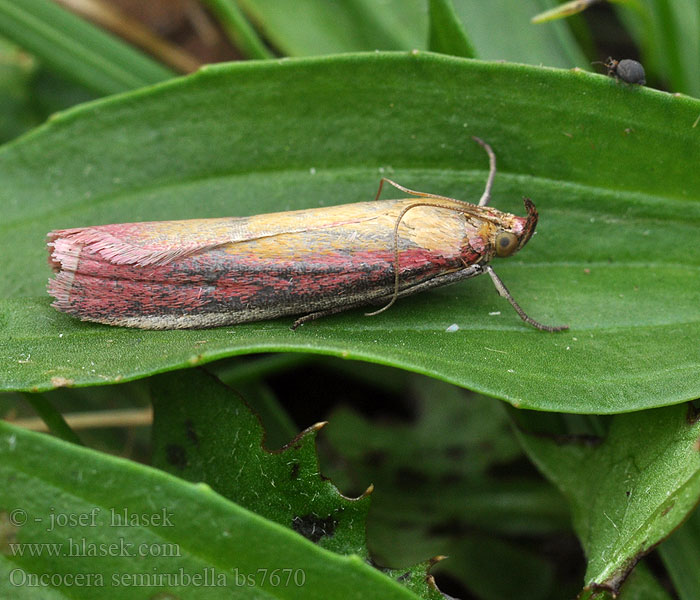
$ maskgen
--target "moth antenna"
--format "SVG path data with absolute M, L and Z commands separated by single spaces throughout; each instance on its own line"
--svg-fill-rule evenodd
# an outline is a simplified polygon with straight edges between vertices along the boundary
M 496 172 L 496 157 L 490 145 L 485 142 L 481 139 L 473 135 L 473 139 L 482 146 L 487 153 L 489 158 L 489 173 L 484 191 L 478 204 L 479 206 L 483 206 L 487 205 L 491 197 L 491 192 Z
M 413 190 L 405 187 L 386 177 L 382 177 L 379 186 L 378 191 L 375 197 L 375 201 L 379 199 L 384 183 L 387 183 L 400 190 L 410 195 L 421 197 L 438 199 L 456 201 L 460 202 L 461 201 L 445 196 Z
M 398 230 L 401 222 L 406 213 L 413 208 L 420 206 L 441 206 L 437 203 L 415 203 L 405 208 L 398 217 L 394 228 L 394 273 L 395 277 L 394 290 L 391 300 L 381 309 L 365 314 L 367 316 L 374 316 L 385 311 L 393 305 L 398 297 L 400 285 L 398 237 Z M 489 173 L 484 191 L 477 206 L 486 206 L 490 200 L 492 188 L 496 172 L 496 157 L 490 145 L 474 135 L 473 139 L 483 147 L 489 158 Z M 380 181 L 379 188 L 375 200 L 379 198 L 385 182 L 406 193 L 421 197 L 442 200 L 456 201 L 455 199 L 444 196 L 420 192 L 405 187 L 387 178 L 383 177 Z M 442 206 L 444 208 L 455 211 L 454 207 Z M 464 213 L 470 213 L 466 209 Z
M 393 305 L 398 297 L 400 285 L 400 257 L 398 243 L 398 232 L 400 224 L 407 212 L 414 208 L 422 206 L 426 206 L 442 208 L 463 214 L 470 214 L 473 212 L 452 206 L 448 206 L 433 202 L 417 202 L 406 207 L 402 210 L 397 219 L 394 228 L 393 240 L 394 258 L 394 290 L 391 300 L 383 307 L 376 311 L 365 313 L 365 316 L 374 316 L 385 311 Z M 438 196 L 436 198 L 454 201 L 454 199 Z M 428 196 L 432 198 L 437 196 Z

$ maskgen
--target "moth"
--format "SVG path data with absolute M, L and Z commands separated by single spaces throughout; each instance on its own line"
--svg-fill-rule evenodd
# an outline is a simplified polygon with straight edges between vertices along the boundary
M 378 315 L 402 297 L 486 273 L 523 320 L 539 330 L 560 331 L 568 327 L 543 325 L 528 316 L 516 302 L 490 265 L 493 258 L 513 256 L 534 234 L 538 216 L 534 203 L 524 198 L 526 217 L 504 213 L 488 206 L 496 170 L 496 158 L 490 146 L 478 138 L 474 138 L 488 153 L 490 167 L 485 189 L 478 204 L 409 189 L 383 177 L 375 201 L 241 217 L 114 224 L 51 231 L 48 235 L 49 262 L 56 275 L 47 284 L 56 309 L 83 320 L 142 329 L 176 329 L 216 327 L 292 315 L 299 316 L 291 328 L 314 319 L 368 304 L 382 306 L 367 315 Z M 409 197 L 390 200 L 378 200 L 385 183 L 395 187 Z

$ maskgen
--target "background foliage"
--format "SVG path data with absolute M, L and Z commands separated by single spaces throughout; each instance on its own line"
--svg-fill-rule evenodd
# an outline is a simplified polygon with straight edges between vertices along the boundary
M 695 0 L 672 3 L 656 0 L 594 8 L 587 14 L 534 26 L 529 19 L 554 4 L 545 0 L 453 1 L 208 0 L 200 17 L 219 26 L 220 53 L 260 59 L 205 67 L 191 77 L 175 77 L 170 47 L 147 43 L 151 55 L 47 0 L 0 1 L 0 140 L 1 245 L 8 260 L 0 275 L 1 410 L 12 421 L 32 406 L 61 441 L 0 423 L 0 468 L 9 484 L 0 495 L 0 590 L 44 599 L 48 589 L 11 585 L 25 573 L 58 575 L 49 588 L 56 597 L 90 597 L 96 587 L 68 586 L 66 576 L 97 571 L 108 583 L 109 598 L 133 597 L 130 585 L 114 586 L 114 577 L 143 572 L 143 563 L 127 557 L 93 558 L 19 556 L 16 544 L 83 538 L 95 545 L 122 540 L 156 549 L 166 542 L 181 548 L 185 572 L 223 574 L 229 590 L 149 580 L 150 593 L 248 597 L 440 597 L 428 570 L 451 595 L 484 598 L 554 598 L 619 593 L 625 598 L 697 597 L 698 516 L 700 456 L 697 415 L 688 401 L 698 397 L 700 266 L 695 248 L 698 228 L 700 100 L 700 4 Z M 570 331 L 553 335 L 530 330 L 494 292 L 489 281 L 474 280 L 403 301 L 371 320 L 357 310 L 290 331 L 286 320 L 196 332 L 142 332 L 76 322 L 49 307 L 43 237 L 50 229 L 99 223 L 250 214 L 371 199 L 382 174 L 415 188 L 473 201 L 483 187 L 487 160 L 470 135 L 488 139 L 499 156 L 493 206 L 520 214 L 522 195 L 533 198 L 542 216 L 537 235 L 518 256 L 495 266 L 515 296 L 540 321 L 570 324 Z M 139 430 L 72 430 L 61 413 L 98 411 L 139 408 L 153 403 L 152 442 Z M 638 53 L 646 66 L 649 88 L 631 87 L 590 72 L 590 61 Z M 145 515 L 163 510 L 176 522 L 171 529 L 141 523 L 115 531 L 108 524 L 111 508 Z M 51 514 L 80 514 L 95 509 L 97 526 L 43 529 Z M 260 578 L 261 570 L 304 572 L 303 587 Z M 173 558 L 148 553 L 151 572 L 172 572 Z M 17 524 L 17 508 L 44 522 Z M 549 413 L 506 409 L 493 398 Z M 244 586 L 234 584 L 240 574 L 255 576 Z M 109 458 L 105 451 L 152 464 Z M 663 541 L 651 563 L 642 557 Z M 403 375 L 397 368 L 433 376 Z M 326 431 L 312 424 L 329 419 Z

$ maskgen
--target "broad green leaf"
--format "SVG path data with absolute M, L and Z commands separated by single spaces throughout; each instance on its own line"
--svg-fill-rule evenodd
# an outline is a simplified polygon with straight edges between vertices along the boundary
M 680 599 L 685 600 L 691 600 L 700 597 L 700 509 L 696 509 L 691 517 L 660 546 L 659 553 L 664 564 L 669 574 Z
M 671 533 L 696 506 L 700 497 L 700 453 L 698 449 L 700 422 L 690 406 L 680 405 L 661 409 L 614 416 L 606 436 L 593 443 L 588 439 L 571 437 L 567 440 L 545 435 L 520 432 L 519 436 L 526 451 L 538 467 L 567 497 L 572 510 L 574 527 L 587 555 L 588 565 L 585 577 L 585 590 L 607 590 L 615 594 L 637 561 Z
M 234 389 L 244 397 L 246 402 L 260 418 L 265 432 L 265 447 L 270 450 L 275 450 L 290 442 L 300 431 L 286 410 L 266 381 L 267 377 L 292 371 L 312 362 L 319 362 L 320 357 L 314 354 L 294 353 L 280 353 L 248 358 L 238 357 L 208 365 L 207 372 L 211 373 L 224 384 Z
M 345 0 L 341 2 L 329 2 L 325 0 L 238 0 L 239 5 L 266 38 L 282 53 L 292 56 L 304 56 L 368 50 L 406 50 L 416 48 L 425 49 L 427 42 L 427 0 Z
M 0 596 L 7 598 L 73 598 L 78 600 L 95 598 L 95 590 L 113 600 L 134 598 L 136 586 L 140 597 L 155 597 L 162 593 L 189 599 L 331 599 L 366 598 L 409 599 L 418 597 L 355 556 L 339 556 L 323 549 L 285 527 L 265 519 L 221 497 L 204 484 L 192 484 L 152 468 L 99 453 L 0 423 L 0 477 L 11 484 L 0 487 Z M 26 577 L 43 575 L 48 584 L 29 586 Z
M 700 216 L 700 146 L 693 123 L 700 112 L 700 102 L 647 89 L 629 88 L 601 75 L 450 58 L 438 54 L 371 54 L 317 59 L 266 61 L 209 67 L 196 75 L 72 110 L 0 150 L 0 201 L 4 210 L 0 246 L 7 261 L 0 273 L 0 389 L 41 390 L 63 385 L 91 385 L 132 379 L 237 354 L 272 351 L 304 351 L 372 361 L 424 373 L 525 407 L 572 412 L 611 413 L 675 403 L 699 396 L 700 332 L 700 254 L 695 252 Z M 532 197 L 541 213 L 538 233 L 514 259 L 496 261 L 495 268 L 525 310 L 542 322 L 570 324 L 570 331 L 552 335 L 524 325 L 485 277 L 402 300 L 380 316 L 366 318 L 361 310 L 326 318 L 290 332 L 291 318 L 202 331 L 138 331 L 79 322 L 52 309 L 44 288 L 49 275 L 44 237 L 48 230 L 102 223 L 241 215 L 373 199 L 380 176 L 387 175 L 410 187 L 475 201 L 483 188 L 488 160 L 471 135 L 490 141 L 499 159 L 492 206 L 522 214 L 522 195 Z
M 155 61 L 128 45 L 68 12 L 50 0 L 0 0 L 0 34 L 12 40 L 64 76 L 74 80 L 100 94 L 111 94 L 125 91 L 171 78 L 173 73 Z

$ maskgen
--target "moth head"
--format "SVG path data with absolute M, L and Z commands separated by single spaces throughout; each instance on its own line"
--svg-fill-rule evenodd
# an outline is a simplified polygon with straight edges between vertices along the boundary
M 509 227 L 500 229 L 495 233 L 494 244 L 496 256 L 501 257 L 508 257 L 512 255 L 522 248 L 527 242 L 535 231 L 538 219 L 538 214 L 534 205 L 530 199 L 524 197 L 524 202 L 528 215 L 527 217 L 520 217 L 514 216 L 512 222 Z

